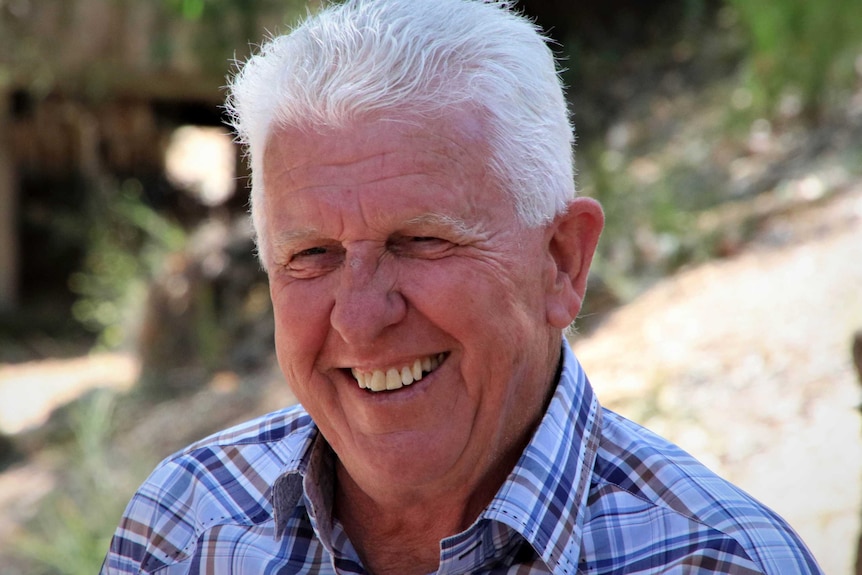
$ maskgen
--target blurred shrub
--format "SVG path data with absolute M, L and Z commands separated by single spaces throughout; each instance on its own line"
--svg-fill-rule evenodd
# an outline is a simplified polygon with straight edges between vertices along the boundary
M 82 271 L 73 274 L 70 279 L 70 289 L 79 296 L 72 310 L 75 318 L 91 330 L 99 334 L 99 342 L 103 347 L 114 348 L 124 343 L 144 295 L 148 282 L 160 265 L 166 254 L 179 249 L 185 244 L 186 236 L 182 229 L 145 204 L 141 198 L 142 185 L 136 180 L 128 180 L 116 191 L 92 192 L 89 221 L 96 222 L 89 231 L 89 246 Z
M 321 0 L 160 0 L 165 10 L 164 16 L 166 24 L 184 23 L 184 28 L 192 31 L 191 38 L 192 49 L 197 61 L 213 73 L 224 74 L 226 64 L 235 58 L 244 59 L 248 44 L 259 41 L 263 29 L 277 29 L 296 20 L 308 10 L 313 11 L 319 7 Z M 176 28 L 169 25 L 162 28 L 160 37 L 156 38 L 155 44 L 162 58 L 169 56 L 170 52 L 178 48 L 176 41 Z
M 728 0 L 729 5 L 733 7 L 748 41 L 748 79 L 751 86 L 756 111 L 772 115 L 783 96 L 790 94 L 799 100 L 797 105 L 804 116 L 814 120 L 823 113 L 829 87 L 844 85 L 853 78 L 853 60 L 862 45 L 862 3 L 858 0 L 785 0 L 781 2 L 764 2 L 744 0 Z
M 111 536 L 131 493 L 144 476 L 153 460 L 136 452 L 134 463 L 116 461 L 108 448 L 114 426 L 115 396 L 109 391 L 99 391 L 80 401 L 71 414 L 71 430 L 72 444 L 62 456 L 65 463 L 57 489 L 40 506 L 36 516 L 28 524 L 24 532 L 9 542 L 13 553 L 23 561 L 28 575 L 91 575 L 98 572 L 109 545 Z

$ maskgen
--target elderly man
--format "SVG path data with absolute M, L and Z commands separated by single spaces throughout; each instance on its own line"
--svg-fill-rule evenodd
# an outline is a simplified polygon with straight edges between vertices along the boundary
M 358 0 L 324 10 L 289 35 L 272 39 L 234 78 L 229 106 L 252 165 L 252 214 L 274 304 L 278 362 L 299 404 L 206 439 L 165 460 L 134 496 L 114 538 L 103 573 L 372 573 L 376 574 L 475 573 L 718 573 L 783 575 L 821 572 L 797 535 L 776 515 L 713 474 L 676 447 L 601 407 L 562 334 L 580 311 L 589 267 L 604 220 L 597 202 L 574 196 L 571 128 L 551 53 L 534 26 L 501 3 L 460 0 Z

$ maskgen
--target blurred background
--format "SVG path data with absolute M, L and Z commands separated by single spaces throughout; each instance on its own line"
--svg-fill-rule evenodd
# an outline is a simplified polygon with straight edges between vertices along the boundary
M 862 495 L 862 441 L 858 413 L 862 342 L 854 365 L 852 335 L 862 328 L 862 25 L 862 4 L 857 0 L 750 2 L 743 0 L 609 0 L 598 2 L 523 0 L 516 4 L 547 30 L 562 64 L 578 135 L 578 187 L 604 204 L 608 221 L 573 344 L 604 404 L 664 434 L 783 514 L 802 533 L 829 575 L 855 574 Z M 160 459 L 197 438 L 293 401 L 275 365 L 267 282 L 254 258 L 247 208 L 247 167 L 223 120 L 224 79 L 268 34 L 282 32 L 321 3 L 284 0 L 0 0 L 0 570 L 5 574 L 95 574 L 130 493 Z

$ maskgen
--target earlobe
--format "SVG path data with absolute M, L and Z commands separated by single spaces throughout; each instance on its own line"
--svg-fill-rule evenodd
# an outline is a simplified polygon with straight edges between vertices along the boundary
M 589 270 L 604 223 L 604 217 L 600 204 L 591 198 L 579 197 L 572 201 L 567 211 L 557 216 L 548 229 L 548 249 L 550 272 L 547 300 L 547 317 L 549 324 L 560 329 L 566 329 L 578 315 L 584 298 Z

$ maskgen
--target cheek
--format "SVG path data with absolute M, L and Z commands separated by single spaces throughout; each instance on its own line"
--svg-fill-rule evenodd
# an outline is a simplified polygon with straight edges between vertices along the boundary
M 306 364 L 313 361 L 323 344 L 328 330 L 331 305 L 326 290 L 318 286 L 317 289 L 302 282 L 283 283 L 270 279 L 275 326 L 275 340 L 276 350 L 283 367 L 287 367 L 292 370 L 307 369 Z
M 449 332 L 457 337 L 466 326 L 474 325 L 482 315 L 482 307 L 490 294 L 487 286 L 474 267 L 455 261 L 413 262 L 399 274 L 400 291 L 409 304 L 423 317 L 444 331 Z
M 455 338 L 472 353 L 486 354 L 496 349 L 500 352 L 508 351 L 535 330 L 539 322 L 544 321 L 541 290 L 537 288 L 538 282 L 524 276 L 516 266 L 467 260 L 447 262 L 435 262 L 408 279 L 414 280 L 403 284 L 407 298 L 420 314 L 432 323 Z

